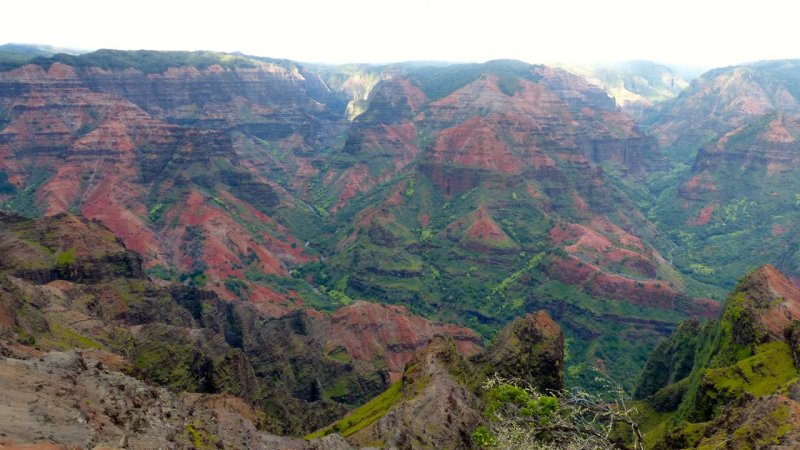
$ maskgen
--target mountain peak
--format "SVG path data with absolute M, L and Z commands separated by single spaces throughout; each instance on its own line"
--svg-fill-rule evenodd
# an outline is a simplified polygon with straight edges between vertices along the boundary
M 498 333 L 493 344 L 478 359 L 478 365 L 484 368 L 484 373 L 495 372 L 504 378 L 524 380 L 543 390 L 558 390 L 563 388 L 563 373 L 564 339 L 561 329 L 546 311 L 542 310 L 518 318 Z
M 769 336 L 775 340 L 781 340 L 785 329 L 792 321 L 800 318 L 800 289 L 772 265 L 765 265 L 743 277 L 733 296 L 742 295 L 746 298 L 745 305 L 753 310 L 759 322 Z
M 773 305 L 767 300 L 772 300 L 776 298 L 782 298 L 787 303 L 800 303 L 800 289 L 790 281 L 787 277 L 771 264 L 766 264 L 746 275 L 739 284 L 737 291 L 744 293 L 751 297 L 755 302 L 755 306 L 766 308 Z

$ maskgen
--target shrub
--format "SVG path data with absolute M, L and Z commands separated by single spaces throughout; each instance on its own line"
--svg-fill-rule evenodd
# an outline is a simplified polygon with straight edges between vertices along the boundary
M 605 398 L 577 389 L 560 392 L 542 393 L 530 386 L 524 387 L 515 382 L 495 376 L 486 381 L 483 386 L 489 426 L 478 427 L 472 435 L 473 444 L 481 448 L 524 449 L 643 449 L 643 439 L 638 425 L 632 418 L 637 410 L 627 404 L 626 396 L 622 387 L 606 378 L 597 382 L 605 382 L 610 398 Z

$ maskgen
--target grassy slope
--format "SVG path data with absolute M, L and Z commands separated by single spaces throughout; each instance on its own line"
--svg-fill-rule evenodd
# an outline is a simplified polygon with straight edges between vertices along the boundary
M 306 439 L 312 439 L 320 437 L 333 433 L 338 433 L 345 437 L 347 437 L 371 424 L 382 417 L 403 399 L 401 390 L 402 386 L 402 381 L 395 383 L 387 390 L 367 403 L 349 413 L 348 415 L 327 427 L 305 436 Z

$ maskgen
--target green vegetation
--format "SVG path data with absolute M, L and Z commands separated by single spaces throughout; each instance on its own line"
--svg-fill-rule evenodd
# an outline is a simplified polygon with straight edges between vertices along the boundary
M 37 166 L 30 169 L 30 174 L 25 187 L 14 195 L 3 207 L 27 217 L 36 217 L 41 215 L 41 211 L 39 207 L 36 203 L 36 193 L 41 186 L 55 173 L 54 169 L 46 167 Z
M 474 431 L 471 436 L 473 444 L 479 448 L 492 448 L 497 446 L 497 441 L 494 437 L 491 432 L 487 427 L 483 426 L 479 426 Z
M 163 203 L 159 203 L 151 207 L 149 211 L 148 216 L 151 222 L 156 222 L 160 219 L 162 214 L 164 211 L 164 205 Z
M 146 274 L 151 277 L 163 280 L 175 280 L 177 275 L 177 271 L 175 267 L 166 267 L 162 265 L 156 265 L 146 270 Z
M 326 357 L 332 360 L 342 363 L 350 363 L 351 359 L 345 349 L 341 348 L 337 348 L 330 352 L 326 353 Z
M 191 423 L 184 426 L 184 431 L 189 442 L 192 447 L 197 450 L 212 449 L 218 448 L 217 444 L 218 438 L 212 434 L 203 429 L 199 421 L 196 420 Z
M 429 67 L 421 68 L 412 72 L 412 76 L 428 97 L 434 100 L 442 98 L 480 78 L 481 76 L 489 74 L 499 77 L 499 86 L 506 95 L 512 95 L 520 89 L 518 78 L 526 79 L 535 82 L 542 78 L 532 71 L 537 68 L 520 61 L 508 60 L 497 60 L 481 64 L 459 64 L 442 67 Z
M 800 190 L 800 179 L 791 164 L 785 164 L 767 153 L 783 147 L 769 138 L 774 121 L 785 121 L 781 107 L 741 120 L 737 116 L 739 109 L 723 107 L 718 102 L 747 102 L 753 85 L 758 85 L 767 92 L 784 92 L 790 86 L 796 87 L 797 63 L 790 62 L 783 64 L 761 63 L 746 67 L 720 69 L 704 75 L 701 83 L 687 90 L 659 119 L 663 126 L 692 114 L 705 118 L 672 137 L 677 139 L 662 150 L 670 161 L 670 170 L 653 172 L 647 180 L 651 196 L 643 208 L 647 215 L 669 238 L 660 244 L 662 254 L 671 255 L 673 264 L 684 274 L 708 286 L 701 291 L 690 289 L 690 294 L 707 296 L 715 288 L 715 299 L 732 289 L 740 275 L 768 262 L 796 272 L 800 265 L 800 249 L 785 238 L 797 234 L 800 212 L 797 207 L 797 194 Z M 723 82 L 729 83 L 729 97 L 722 101 L 710 87 Z M 788 126 L 789 133 L 795 135 L 794 126 Z M 736 83 L 748 79 L 746 86 Z
M 58 252 L 56 266 L 66 266 L 74 264 L 76 260 L 76 252 L 75 248 L 70 248 L 63 251 L 59 253 Z
M 135 374 L 140 377 L 163 386 L 166 386 L 178 391 L 198 392 L 204 389 L 204 380 L 210 381 L 210 365 L 192 345 L 172 344 L 166 342 L 149 342 L 141 344 L 135 348 L 130 356 Z
M 200 69 L 204 69 L 216 64 L 226 68 L 253 68 L 257 65 L 253 60 L 245 57 L 216 52 L 202 51 L 154 51 L 146 50 L 130 51 L 110 50 L 105 49 L 81 55 L 56 54 L 51 57 L 36 57 L 29 62 L 47 67 L 56 62 L 81 68 L 86 67 L 96 67 L 119 70 L 131 68 L 139 70 L 145 73 L 162 73 L 171 67 L 192 66 Z
M 695 322 L 685 322 L 669 340 L 659 346 L 648 361 L 637 388 L 637 397 L 646 399 L 641 408 L 640 418 L 648 444 L 656 447 L 668 442 L 668 448 L 683 448 L 687 447 L 714 448 L 724 442 L 747 442 L 778 443 L 785 432 L 784 423 L 761 411 L 749 418 L 749 408 L 774 394 L 786 392 L 787 387 L 800 380 L 790 345 L 767 335 L 760 321 L 759 310 L 776 306 L 761 298 L 762 293 L 752 289 L 767 289 L 753 286 L 759 274 L 744 277 L 737 289 L 729 296 L 720 320 L 701 326 Z M 780 407 L 770 413 L 781 415 Z M 772 294 L 765 291 L 766 299 Z
M 778 391 L 780 387 L 798 378 L 798 374 L 795 369 L 790 349 L 785 342 L 771 342 L 757 347 L 755 355 L 737 362 L 731 366 L 706 370 L 703 374 L 703 388 L 708 399 L 712 401 L 724 398 L 739 398 L 746 393 L 759 397 L 773 393 Z
M 559 407 L 557 397 L 546 395 L 536 395 L 520 387 L 510 383 L 500 383 L 487 390 L 484 396 L 484 400 L 486 403 L 486 415 L 491 418 L 502 409 L 511 406 L 518 410 L 518 414 L 530 417 L 543 424 L 548 424 Z
M 637 422 L 633 419 L 636 409 L 628 405 L 622 388 L 610 386 L 609 398 L 603 398 L 578 390 L 573 390 L 544 394 L 530 387 L 523 387 L 511 381 L 495 377 L 486 381 L 483 386 L 488 426 L 480 426 L 472 434 L 473 444 L 480 448 L 517 449 L 594 448 L 613 449 L 644 449 L 644 440 Z
M 332 433 L 338 433 L 345 437 L 349 436 L 371 424 L 382 417 L 402 400 L 402 382 L 397 382 L 383 393 L 328 427 L 306 436 L 305 438 L 310 440 L 319 437 Z
M 74 348 L 90 349 L 93 348 L 102 348 L 102 345 L 89 337 L 83 335 L 72 328 L 55 320 L 49 320 L 48 323 L 49 332 L 38 339 L 39 344 L 45 346 L 51 346 L 58 349 L 67 350 Z
M 229 291 L 233 293 L 238 297 L 244 300 L 247 296 L 246 294 L 250 287 L 243 281 L 237 278 L 229 276 L 225 279 L 224 284 L 225 288 Z
M 44 45 L 39 45 L 17 44 L 9 43 L 0 46 L 0 71 L 10 70 L 22 66 L 32 59 L 38 57 L 46 57 L 54 54 L 64 52 L 66 53 L 75 52 L 67 49 L 61 49 Z
M 714 269 L 697 263 L 689 264 L 689 267 L 695 274 L 705 276 L 709 276 L 714 274 Z
M 307 278 L 337 304 L 360 298 L 406 305 L 411 311 L 434 319 L 466 325 L 490 340 L 499 328 L 521 314 L 546 308 L 562 326 L 566 335 L 574 340 L 568 366 L 576 366 L 602 360 L 609 374 L 623 381 L 627 389 L 633 389 L 635 380 L 629 375 L 640 371 L 656 343 L 663 338 L 664 330 L 676 325 L 685 316 L 680 312 L 649 308 L 626 301 L 595 297 L 580 288 L 554 280 L 547 272 L 554 258 L 564 256 L 553 248 L 549 234 L 556 222 L 539 209 L 531 207 L 508 207 L 507 201 L 528 203 L 525 195 L 499 200 L 493 187 L 481 186 L 448 200 L 425 176 L 405 174 L 365 195 L 356 197 L 333 217 L 338 223 L 358 224 L 360 212 L 376 207 L 389 212 L 390 217 L 376 216 L 353 227 L 342 227 L 330 241 L 349 244 L 343 248 L 330 248 L 331 257 L 298 270 L 298 276 Z M 459 228 L 455 224 L 474 213 L 482 205 L 508 237 L 502 244 L 490 248 L 476 247 L 487 242 L 465 238 L 466 226 Z M 414 195 L 403 195 L 402 207 L 381 206 L 392 196 L 398 183 L 406 183 L 402 192 L 406 192 L 413 178 Z M 574 371 L 575 377 L 568 378 L 571 384 L 592 383 L 586 372 Z M 682 284 L 683 276 L 677 273 L 665 273 L 665 278 Z M 653 326 L 641 326 L 636 320 L 653 321 Z M 526 192 L 526 185 L 520 185 L 511 192 Z M 677 308 L 682 308 L 685 300 L 679 298 Z M 423 226 L 421 215 L 429 218 Z

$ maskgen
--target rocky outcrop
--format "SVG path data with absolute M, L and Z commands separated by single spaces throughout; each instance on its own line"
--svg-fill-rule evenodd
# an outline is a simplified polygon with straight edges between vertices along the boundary
M 496 374 L 506 379 L 521 380 L 544 392 L 564 389 L 564 338 L 560 328 L 545 311 L 540 311 L 519 318 L 499 332 L 491 346 L 486 351 L 475 357 L 474 362 L 483 377 Z
M 720 320 L 701 327 L 695 322 L 684 323 L 667 342 L 658 347 L 648 362 L 637 387 L 636 396 L 645 399 L 648 406 L 665 415 L 663 421 L 664 428 L 650 431 L 652 441 L 666 448 L 683 448 L 725 444 L 730 447 L 789 448 L 796 445 L 800 406 L 794 393 L 798 390 L 797 347 L 796 331 L 799 323 L 795 314 L 800 290 L 772 266 L 765 266 L 744 276 L 737 288 L 729 297 Z
M 469 360 L 460 355 L 452 338 L 436 338 L 427 346 L 416 353 L 406 366 L 401 379 L 382 394 L 337 422 L 310 436 L 314 437 L 336 432 L 341 433 L 355 446 L 378 446 L 388 448 L 472 448 L 471 434 L 482 423 L 484 406 L 480 398 L 480 387 L 486 378 L 495 374 L 516 379 L 541 389 L 558 390 L 563 388 L 563 337 L 560 329 L 544 310 L 520 318 L 497 335 L 494 345 Z
M 374 422 L 349 436 L 348 440 L 358 446 L 380 443 L 387 448 L 471 448 L 471 434 L 480 422 L 482 409 L 479 399 L 462 383 L 467 368 L 456 351 L 452 341 L 445 339 L 437 339 L 414 356 L 404 372 L 399 393 L 402 399 L 399 403 Z
M 393 382 L 400 378 L 405 366 L 415 353 L 438 336 L 452 338 L 460 355 L 469 357 L 481 351 L 481 338 L 471 330 L 453 325 L 435 323 L 410 313 L 404 306 L 387 306 L 362 301 L 358 301 L 351 305 L 341 308 L 330 315 L 330 328 L 325 334 L 325 353 L 334 357 L 345 357 L 361 361 L 373 361 L 384 364 L 389 371 Z
M 50 352 L 39 358 L 24 360 L 3 357 L 0 363 L 0 384 L 7 394 L 3 400 L 2 441 L 6 446 L 49 442 L 57 445 L 83 447 L 105 446 L 130 448 L 183 447 L 202 445 L 240 445 L 244 442 L 265 446 L 270 438 L 257 430 L 257 414 L 249 405 L 234 397 L 175 394 L 163 388 L 155 388 L 107 367 L 103 360 L 107 355 L 87 352 Z M 32 402 L 36 407 L 27 407 Z
M 772 265 L 766 265 L 747 275 L 739 284 L 735 292 L 746 299 L 738 306 L 743 309 L 737 312 L 742 324 L 745 317 L 754 319 L 752 334 L 749 338 L 741 334 L 736 341 L 757 343 L 763 339 L 780 340 L 784 338 L 784 330 L 792 323 L 800 319 L 800 289 L 787 278 Z

